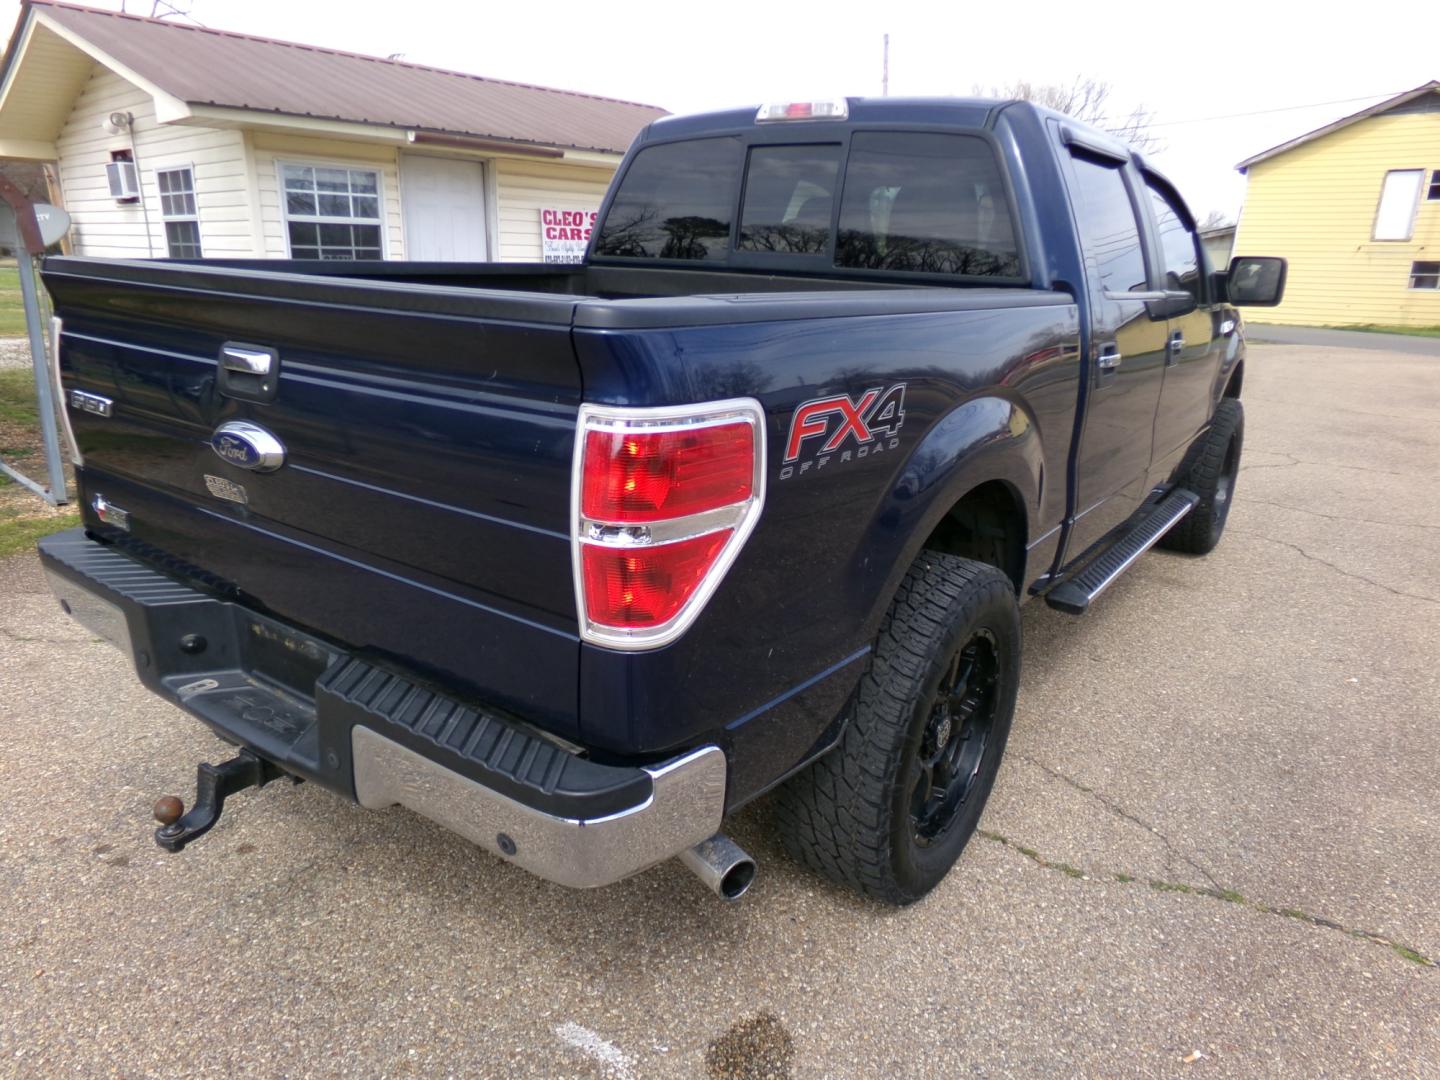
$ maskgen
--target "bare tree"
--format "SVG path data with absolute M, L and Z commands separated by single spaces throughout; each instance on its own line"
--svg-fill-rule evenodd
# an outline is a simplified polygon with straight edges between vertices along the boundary
M 1229 215 L 1219 210 L 1211 210 L 1203 220 L 1198 223 L 1198 230 L 1202 232 L 1214 229 L 1230 226 L 1234 224 Z
M 1099 79 L 1077 77 L 1068 84 L 1055 83 L 1039 84 L 1018 80 L 1000 87 L 974 86 L 975 94 L 1025 100 L 1057 110 L 1083 122 L 1089 123 L 1116 136 L 1142 152 L 1155 152 L 1163 147 L 1163 141 L 1151 131 L 1155 113 L 1141 104 L 1127 112 L 1116 112 L 1110 84 Z

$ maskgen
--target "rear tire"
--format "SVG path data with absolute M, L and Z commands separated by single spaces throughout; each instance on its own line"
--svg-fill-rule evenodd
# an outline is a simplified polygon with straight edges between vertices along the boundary
M 837 748 L 782 787 L 776 808 L 784 844 L 793 857 L 821 874 L 877 900 L 904 905 L 920 899 L 943 879 L 975 830 L 995 778 L 1011 725 L 1020 673 L 1020 622 L 1013 582 L 995 567 L 948 555 L 924 551 L 908 571 L 877 638 L 869 667 L 858 688 L 851 718 Z
M 1212 416 L 1211 428 L 1189 449 L 1177 479 L 1178 485 L 1200 496 L 1200 502 L 1159 540 L 1159 546 L 1170 550 L 1199 555 L 1207 554 L 1215 548 L 1221 538 L 1233 500 L 1243 446 L 1244 424 L 1243 406 L 1237 398 L 1224 398 Z

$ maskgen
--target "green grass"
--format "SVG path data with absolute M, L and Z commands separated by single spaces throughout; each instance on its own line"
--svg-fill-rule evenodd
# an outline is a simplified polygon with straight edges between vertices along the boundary
M 1340 327 L 1333 328 L 1364 332 L 1396 334 L 1412 336 L 1440 338 L 1440 326 L 1426 326 L 1418 327 L 1365 324 Z
M 20 290 L 18 269 L 10 259 L 0 263 L 0 337 L 23 337 L 27 334 Z
M 39 539 L 50 534 L 79 524 L 79 514 L 72 511 L 28 517 L 5 517 L 0 511 L 0 559 L 24 552 L 30 552 Z
M 33 428 L 39 424 L 33 371 L 25 368 L 0 369 L 0 421 Z
M 1423 337 L 1440 337 L 1440 325 L 1432 326 L 1400 326 L 1376 324 L 1359 324 L 1357 325 L 1326 325 L 1318 328 L 1373 333 L 1393 334 Z M 1273 324 L 1247 319 L 1246 326 L 1261 328 L 1269 326 L 1290 325 L 1294 324 Z
M 0 369 L 0 454 L 8 463 L 24 469 L 33 476 L 41 463 L 35 433 L 38 421 L 33 374 L 29 369 Z M 0 472 L 0 559 L 32 550 L 37 540 L 46 535 L 79 524 L 79 515 L 72 511 L 53 511 L 33 494 Z M 13 280 L 14 268 L 9 271 Z

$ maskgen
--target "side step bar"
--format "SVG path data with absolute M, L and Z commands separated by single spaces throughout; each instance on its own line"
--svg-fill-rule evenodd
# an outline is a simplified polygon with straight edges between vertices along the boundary
M 1159 502 L 1147 515 L 1136 522 L 1128 532 L 1078 573 L 1059 584 L 1044 595 L 1047 605 L 1059 611 L 1077 615 L 1084 614 L 1092 602 L 1199 502 L 1199 496 L 1187 490 L 1176 489 Z

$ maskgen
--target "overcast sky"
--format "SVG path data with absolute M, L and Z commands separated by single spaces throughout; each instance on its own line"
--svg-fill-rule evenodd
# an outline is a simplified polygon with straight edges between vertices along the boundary
M 883 34 L 889 32 L 891 95 L 957 95 L 1019 78 L 1042 84 L 1092 76 L 1111 83 L 1117 107 L 1142 104 L 1155 112 L 1156 132 L 1166 145 L 1154 159 L 1176 182 L 1199 218 L 1216 209 L 1233 218 L 1243 201 L 1244 183 L 1232 166 L 1246 157 L 1440 75 L 1440 7 L 1432 0 L 1368 0 L 1364 4 L 1284 3 L 1262 0 L 1206 6 L 1187 3 L 1093 4 L 1014 0 L 998 3 L 828 2 L 712 3 L 551 0 L 547 3 L 423 0 L 380 3 L 357 0 L 173 0 L 204 25 L 378 55 L 401 53 L 407 61 L 655 104 L 676 112 L 830 95 L 879 95 Z M 130 13 L 149 14 L 155 0 L 127 0 Z M 19 5 L 0 0 L 12 25 Z M 94 6 L 118 8 L 121 0 L 94 0 Z

